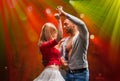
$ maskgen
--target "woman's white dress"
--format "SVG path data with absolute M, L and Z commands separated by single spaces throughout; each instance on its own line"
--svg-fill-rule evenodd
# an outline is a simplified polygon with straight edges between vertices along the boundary
M 54 68 L 48 67 L 46 67 L 40 75 L 35 79 L 32 81 L 65 81 L 59 70 Z

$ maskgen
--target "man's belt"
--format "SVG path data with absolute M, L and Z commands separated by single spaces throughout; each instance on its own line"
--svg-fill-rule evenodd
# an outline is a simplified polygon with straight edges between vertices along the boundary
M 84 68 L 80 69 L 75 69 L 73 70 L 69 69 L 68 72 L 71 73 L 81 73 L 86 70 L 87 70 L 87 68 Z

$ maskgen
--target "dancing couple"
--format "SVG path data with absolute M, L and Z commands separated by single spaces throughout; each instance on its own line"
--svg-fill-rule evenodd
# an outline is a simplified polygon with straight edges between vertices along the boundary
M 40 40 L 39 38 L 38 45 L 39 51 L 42 55 L 42 61 L 45 68 L 41 74 L 36 78 L 35 77 L 34 81 L 89 81 L 89 73 L 87 57 L 87 52 L 89 41 L 89 33 L 87 28 L 84 22 L 78 18 L 64 11 L 62 6 L 57 6 L 56 10 L 59 12 L 54 14 L 55 17 L 58 22 L 58 27 L 55 27 L 55 25 L 49 22 L 45 23 L 42 28 L 40 35 Z M 59 69 L 61 69 L 61 68 L 66 71 L 66 75 L 67 76 L 63 77 Z M 63 22 L 64 26 L 62 29 L 62 24 L 61 17 L 65 17 L 64 24 Z M 63 29 L 64 29 L 66 34 L 68 34 L 68 36 L 63 38 Z

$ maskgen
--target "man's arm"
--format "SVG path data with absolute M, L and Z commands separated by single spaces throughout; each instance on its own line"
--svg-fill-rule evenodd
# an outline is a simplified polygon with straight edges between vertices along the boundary
M 61 6 L 58 6 L 57 9 L 59 13 L 67 18 L 75 24 L 76 24 L 81 35 L 81 36 L 85 37 L 83 36 L 88 36 L 89 34 L 88 30 L 84 22 L 78 18 L 64 11 L 63 10 Z
M 80 34 L 87 35 L 88 34 L 88 30 L 84 22 L 78 18 L 72 15 L 65 12 L 65 14 L 66 18 L 67 18 L 75 24 L 76 24 L 80 33 Z

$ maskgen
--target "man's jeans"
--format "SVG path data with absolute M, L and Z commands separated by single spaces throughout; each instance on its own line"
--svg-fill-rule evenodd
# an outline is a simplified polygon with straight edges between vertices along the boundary
M 84 71 L 79 73 L 71 73 L 67 72 L 65 77 L 65 81 L 89 81 L 89 70 L 88 69 Z

